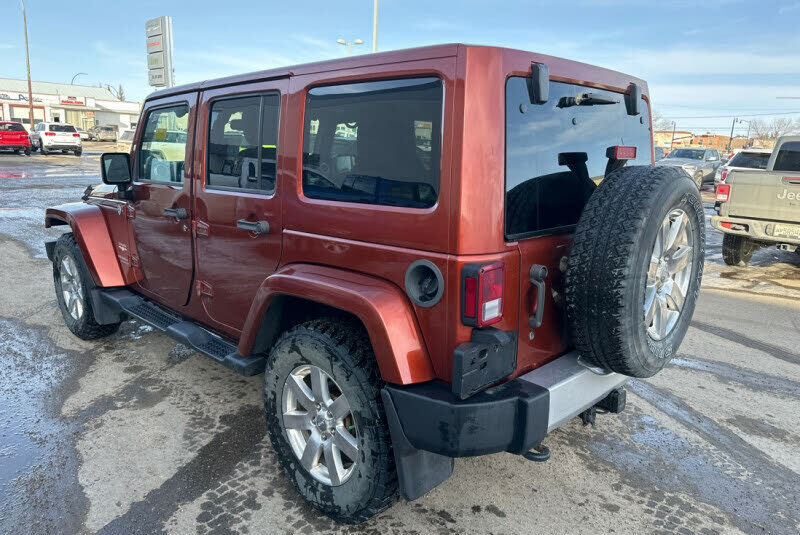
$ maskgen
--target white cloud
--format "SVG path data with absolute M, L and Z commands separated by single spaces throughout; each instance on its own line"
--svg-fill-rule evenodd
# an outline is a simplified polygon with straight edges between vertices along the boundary
M 784 5 L 777 10 L 779 14 L 783 14 L 800 9 L 800 2 L 794 2 L 796 3 Z

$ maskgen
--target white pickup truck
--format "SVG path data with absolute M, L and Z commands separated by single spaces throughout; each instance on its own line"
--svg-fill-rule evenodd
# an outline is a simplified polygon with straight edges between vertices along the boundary
M 725 263 L 729 265 L 747 264 L 756 249 L 775 244 L 781 250 L 796 251 L 800 245 L 800 136 L 786 136 L 779 138 L 765 170 L 743 169 L 731 169 L 725 183 L 717 184 L 715 193 L 718 216 L 712 216 L 711 223 L 713 227 L 725 233 L 722 252 Z

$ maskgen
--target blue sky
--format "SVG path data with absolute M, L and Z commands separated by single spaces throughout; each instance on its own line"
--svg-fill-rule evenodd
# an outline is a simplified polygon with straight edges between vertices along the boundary
M 459 1 L 381 0 L 379 51 L 447 42 L 461 42 L 506 46 L 555 55 L 619 70 L 648 80 L 655 110 L 677 121 L 677 126 L 725 134 L 731 123 L 731 116 L 800 111 L 800 100 L 776 99 L 780 96 L 800 96 L 800 0 L 753 1 L 727 0 L 645 2 L 630 0 L 573 0 L 558 2 L 464 0 Z M 209 1 L 149 1 L 119 2 L 79 0 L 28 0 L 27 5 L 33 79 L 67 83 L 76 72 L 89 73 L 76 79 L 76 84 L 122 83 L 130 97 L 141 101 L 149 91 L 146 80 L 144 22 L 159 15 L 172 15 L 174 26 L 176 78 L 179 83 L 341 56 L 347 52 L 335 39 L 363 39 L 366 44 L 354 48 L 354 53 L 368 53 L 371 49 L 372 0 L 360 0 L 271 2 L 263 0 Z M 0 35 L 0 77 L 25 78 L 23 32 L 17 0 L 4 0 L 4 21 Z

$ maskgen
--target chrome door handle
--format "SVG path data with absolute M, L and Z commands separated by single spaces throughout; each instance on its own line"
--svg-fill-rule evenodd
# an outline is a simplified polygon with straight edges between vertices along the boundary
M 268 221 L 258 221 L 252 222 L 245 219 L 241 219 L 237 221 L 237 227 L 244 230 L 247 230 L 256 234 L 265 234 L 269 233 L 270 227 Z
M 163 210 L 164 215 L 175 218 L 178 220 L 188 219 L 188 211 L 184 208 L 167 208 Z

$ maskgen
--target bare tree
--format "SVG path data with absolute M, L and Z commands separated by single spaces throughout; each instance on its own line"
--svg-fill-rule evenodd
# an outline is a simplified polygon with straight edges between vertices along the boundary
M 106 89 L 116 98 L 121 101 L 124 101 L 126 96 L 124 87 L 120 83 L 116 89 L 110 85 L 106 85 Z
M 752 136 L 755 140 L 773 142 L 779 137 L 785 135 L 796 132 L 800 132 L 800 120 L 795 120 L 788 118 L 776 118 L 769 121 L 758 119 L 753 119 L 750 123 L 750 128 Z
M 672 129 L 673 123 L 671 120 L 665 118 L 661 113 L 657 111 L 652 111 L 652 122 L 654 131 L 666 131 Z

